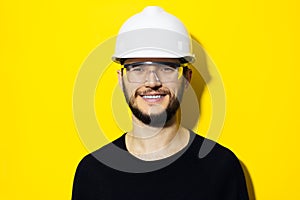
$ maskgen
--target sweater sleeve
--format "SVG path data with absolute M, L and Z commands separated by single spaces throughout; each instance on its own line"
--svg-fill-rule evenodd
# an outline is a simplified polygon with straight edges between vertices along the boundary
M 244 173 L 240 162 L 238 158 L 232 153 L 234 159 L 232 163 L 233 164 L 232 173 L 232 191 L 234 194 L 232 195 L 236 197 L 232 199 L 243 200 L 249 200 L 249 196 L 248 194 L 246 182 Z
M 240 162 L 238 162 L 237 165 L 238 165 L 237 170 L 236 179 L 237 179 L 236 183 L 238 188 L 239 199 L 242 200 L 249 200 L 249 195 L 247 190 L 247 186 L 244 173 Z
M 98 187 L 97 189 L 97 185 L 96 181 L 98 177 L 98 173 L 94 173 L 97 171 L 94 159 L 91 155 L 86 155 L 80 162 L 76 170 L 76 171 L 73 183 L 72 196 L 72 200 L 89 200 L 100 199 L 101 197 L 101 189 L 100 191 Z
M 85 193 L 88 193 L 87 182 L 88 173 L 86 170 L 86 166 L 85 168 L 87 158 L 86 157 L 82 159 L 78 165 L 76 170 L 74 179 L 73 184 L 72 196 L 72 200 L 79 200 L 84 199 L 85 195 Z

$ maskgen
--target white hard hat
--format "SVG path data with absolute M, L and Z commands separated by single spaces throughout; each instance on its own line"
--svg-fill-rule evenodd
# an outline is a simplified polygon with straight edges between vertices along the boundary
M 118 34 L 116 42 L 115 52 L 112 57 L 113 61 L 120 63 L 122 59 L 131 58 L 181 58 L 186 62 L 191 62 L 195 59 L 192 53 L 191 39 L 187 30 L 181 21 L 174 16 L 166 12 L 162 8 L 155 6 L 148 6 L 141 12 L 128 19 L 122 26 Z

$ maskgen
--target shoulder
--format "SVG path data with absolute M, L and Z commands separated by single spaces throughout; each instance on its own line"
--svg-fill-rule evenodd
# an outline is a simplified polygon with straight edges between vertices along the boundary
M 225 195 L 223 199 L 248 199 L 248 197 L 245 178 L 242 166 L 239 159 L 237 157 L 230 149 L 214 141 L 210 140 L 196 134 L 195 140 L 197 152 L 197 156 L 195 164 L 196 168 L 195 173 L 203 178 L 203 177 L 216 187 L 217 186 L 219 186 L 220 191 L 226 192 L 221 194 Z M 224 184 L 228 190 L 224 191 Z M 221 184 L 215 184 L 217 183 L 223 183 Z M 231 198 L 226 198 L 226 196 L 229 197 Z M 214 190 L 218 190 L 217 188 Z M 232 197 L 235 196 L 235 198 Z
M 111 142 L 88 154 L 82 158 L 78 165 L 77 170 L 87 170 L 91 171 L 95 170 L 99 170 L 99 168 L 105 168 L 113 163 L 118 163 L 122 161 L 120 158 L 124 157 L 126 154 L 126 150 L 123 143 L 124 139 L 124 135 L 123 135 Z
M 79 173 L 89 173 L 97 170 L 97 168 L 101 167 L 101 163 L 94 157 L 92 153 L 88 153 L 90 154 L 85 155 L 80 161 L 77 167 L 76 172 Z
M 200 169 L 211 175 L 210 180 L 218 180 L 222 179 L 225 180 L 229 180 L 236 183 L 244 184 L 244 175 L 241 163 L 237 156 L 228 148 L 216 142 L 197 135 L 195 138 L 195 142 L 197 143 L 197 157 L 195 162 L 197 169 Z
M 195 133 L 194 132 L 195 136 L 192 147 L 195 155 L 195 152 L 199 161 L 204 161 L 207 163 L 212 163 L 217 164 L 223 166 L 230 166 L 234 168 L 238 167 L 239 169 L 240 165 L 239 160 L 235 154 L 228 148 L 214 141 L 203 137 Z

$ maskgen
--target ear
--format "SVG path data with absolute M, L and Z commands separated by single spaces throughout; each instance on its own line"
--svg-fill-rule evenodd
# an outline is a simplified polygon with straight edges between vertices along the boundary
M 192 77 L 192 70 L 190 69 L 188 69 L 185 76 L 185 88 L 188 88 L 190 84 Z
M 121 89 L 123 92 L 123 79 L 121 70 L 117 70 L 118 78 L 118 82 Z

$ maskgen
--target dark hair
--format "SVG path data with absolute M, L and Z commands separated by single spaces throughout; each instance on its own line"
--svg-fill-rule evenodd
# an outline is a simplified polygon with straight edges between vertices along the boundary
M 189 63 L 188 59 L 187 61 L 186 58 L 182 57 L 177 59 L 179 60 L 179 62 L 183 64 L 185 63 Z M 120 60 L 119 60 L 121 65 L 123 65 L 126 60 L 127 59 L 129 58 L 120 58 Z

